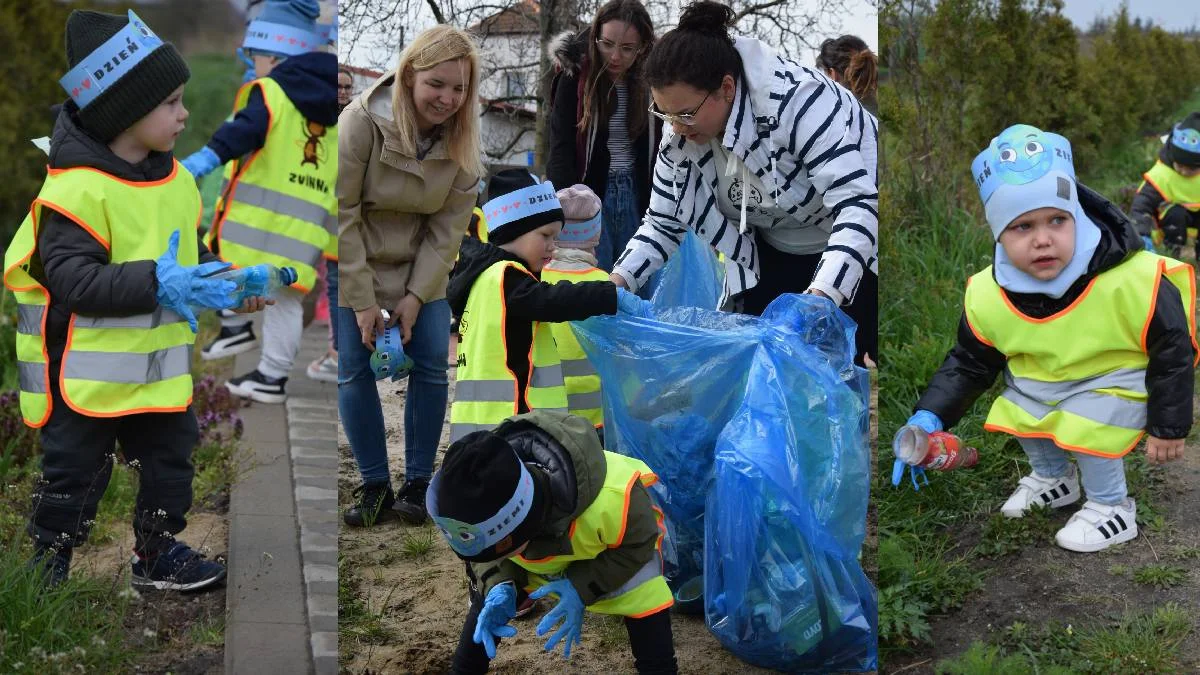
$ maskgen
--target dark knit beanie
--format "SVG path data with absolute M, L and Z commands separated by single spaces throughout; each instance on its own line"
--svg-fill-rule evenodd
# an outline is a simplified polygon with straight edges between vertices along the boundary
M 113 84 L 98 97 L 79 111 L 79 121 L 84 130 L 101 142 L 107 143 L 147 115 L 190 77 L 190 72 L 186 64 L 172 44 L 164 42 Z M 126 16 L 81 10 L 71 12 L 66 24 L 66 50 L 69 67 L 72 68 L 130 23 Z
M 427 508 L 431 517 L 456 554 L 462 559 L 474 562 L 488 562 L 505 557 L 533 538 L 541 529 L 545 515 L 547 486 L 540 471 L 523 463 L 508 442 L 492 431 L 476 431 L 450 445 L 439 471 L 434 475 L 427 493 Z
M 500 172 L 491 178 L 488 184 L 488 200 L 482 208 L 488 227 L 488 241 L 497 245 L 510 242 L 527 233 L 552 222 L 563 223 L 564 214 L 553 186 L 549 181 L 539 182 L 537 178 L 524 169 L 509 169 Z
M 1200 167 L 1200 112 L 1194 112 L 1173 128 L 1169 140 L 1169 155 L 1173 162 L 1190 167 Z

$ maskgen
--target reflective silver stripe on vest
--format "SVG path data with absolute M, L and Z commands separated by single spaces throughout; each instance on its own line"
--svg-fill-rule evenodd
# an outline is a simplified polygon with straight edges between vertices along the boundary
M 529 386 L 536 388 L 545 388 L 559 386 L 563 386 L 563 371 L 560 364 L 555 364 L 551 366 L 534 367 L 532 373 Z
M 656 551 L 655 556 L 641 568 L 632 577 L 619 587 L 613 591 L 597 597 L 596 602 L 611 599 L 633 590 L 642 584 L 661 575 L 662 563 L 661 554 Z
M 1107 388 L 1117 388 L 1143 394 L 1147 393 L 1145 381 L 1146 371 L 1142 369 L 1127 368 L 1086 379 L 1057 382 L 1048 382 L 1026 378 L 1014 377 L 1006 367 L 1005 372 L 1005 381 L 1008 386 L 1033 399 L 1044 402 L 1059 401 L 1086 392 Z
M 451 443 L 455 442 L 469 434 L 476 431 L 490 431 L 498 425 L 486 424 L 464 423 L 451 423 L 449 439 Z
M 325 229 L 329 213 L 327 209 L 308 201 L 267 188 L 242 182 L 238 185 L 233 202 L 263 208 L 274 213 L 296 218 Z
M 1135 430 L 1141 430 L 1145 428 L 1147 416 L 1145 403 L 1136 402 L 1113 395 L 1094 392 L 1084 392 L 1063 400 L 1054 406 L 1049 406 L 1033 399 L 1011 388 L 1006 388 L 1001 396 L 1015 404 L 1027 413 L 1040 420 L 1054 410 L 1060 410 L 1101 424 Z
M 45 307 L 42 305 L 26 304 L 18 303 L 18 313 L 17 332 L 20 334 L 37 336 L 41 334 L 41 323 Z
M 564 377 L 581 377 L 585 376 L 596 375 L 597 373 L 588 359 L 585 358 L 581 359 L 565 359 L 561 361 L 561 368 Z
M 115 352 L 68 351 L 63 366 L 65 378 L 98 381 L 114 383 L 147 384 L 187 374 L 190 370 L 193 345 L 187 344 L 144 354 Z
M 602 397 L 600 391 L 583 393 L 568 394 L 568 405 L 571 410 L 583 410 L 600 409 L 602 406 Z
M 515 382 L 511 380 L 466 380 L 456 383 L 454 400 L 465 402 L 495 402 L 512 404 L 515 394 Z
M 160 326 L 187 322 L 182 317 L 172 310 L 164 308 L 160 306 L 150 313 L 124 317 L 89 317 L 77 315 L 75 321 L 76 327 L 89 328 L 133 328 L 152 329 Z
M 241 223 L 227 219 L 220 227 L 219 240 L 241 245 L 255 250 L 280 256 L 303 263 L 314 265 L 322 257 L 323 249 L 306 242 L 282 235 L 253 228 Z
M 46 392 L 46 377 L 45 364 L 40 363 L 20 361 L 18 364 L 18 371 L 19 387 L 21 391 L 41 394 Z

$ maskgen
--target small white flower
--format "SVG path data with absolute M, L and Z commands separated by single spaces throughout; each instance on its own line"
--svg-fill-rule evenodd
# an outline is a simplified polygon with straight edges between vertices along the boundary
M 152 639 L 156 637 L 157 635 L 156 631 L 148 628 L 143 628 L 143 635 L 148 638 Z
M 136 590 L 131 587 L 126 587 L 116 595 L 122 599 L 128 599 L 134 601 L 141 600 L 141 596 Z
M 155 511 L 155 517 L 164 518 L 168 515 L 167 514 L 165 510 L 160 508 Z
M 133 459 L 128 462 L 128 466 L 135 469 L 140 468 L 140 461 L 137 459 Z

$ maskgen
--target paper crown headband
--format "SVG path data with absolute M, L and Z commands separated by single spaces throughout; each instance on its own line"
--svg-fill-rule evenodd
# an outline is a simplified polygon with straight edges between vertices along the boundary
M 256 20 L 248 26 L 242 47 L 245 49 L 270 52 L 291 56 L 302 54 L 319 48 L 329 41 L 318 32 L 312 32 L 293 26 Z
M 155 50 L 164 45 L 163 41 L 130 9 L 128 15 L 129 23 L 83 59 L 60 79 L 59 82 L 81 110 L 90 104 Z
M 504 225 L 544 212 L 562 208 L 555 189 L 551 182 L 547 181 L 525 187 L 516 191 L 500 195 L 490 200 L 482 206 L 489 233 Z
M 1184 127 L 1177 124 L 1173 129 L 1171 136 L 1171 142 L 1176 147 L 1191 153 L 1200 153 L 1200 130 Z
M 534 496 L 533 478 L 524 464 L 520 462 L 520 475 L 514 495 L 496 513 L 481 523 L 466 523 L 441 515 L 436 496 L 441 482 L 441 472 L 436 472 L 427 491 L 427 505 L 431 518 L 453 550 L 465 557 L 475 556 L 512 534 L 528 515 L 532 507 Z
M 1019 124 L 1007 128 L 991 141 L 989 147 L 977 155 L 972 164 L 972 172 L 982 200 L 985 204 L 1001 185 L 1023 185 L 1033 182 L 1053 171 L 1065 173 L 1071 180 L 1075 178 L 1070 142 L 1063 136 L 1041 130 L 1029 125 Z

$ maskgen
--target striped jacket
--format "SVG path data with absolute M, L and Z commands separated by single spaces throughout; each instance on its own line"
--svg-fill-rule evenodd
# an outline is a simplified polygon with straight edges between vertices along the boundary
M 743 60 L 747 82 L 740 79 L 722 143 L 761 179 L 780 207 L 807 226 L 820 227 L 831 233 L 811 285 L 843 304 L 852 302 L 865 270 L 878 271 L 877 121 L 849 92 L 821 74 L 779 56 L 755 39 L 735 38 L 735 45 Z M 724 217 L 716 206 L 717 172 L 711 147 L 689 143 L 664 124 L 648 210 L 639 229 L 613 269 L 636 291 L 676 251 L 688 227 L 726 256 L 726 278 L 722 301 L 758 284 L 758 259 L 753 232 L 740 233 L 737 220 Z

